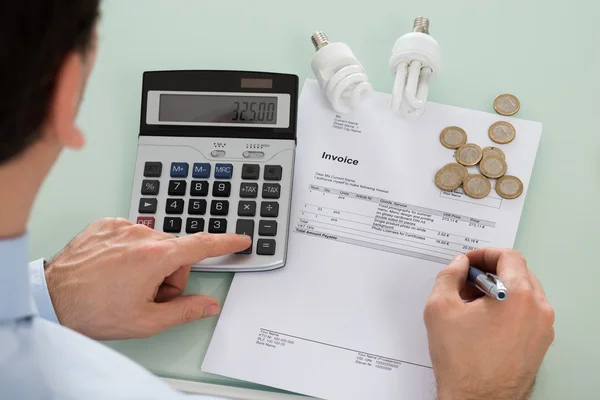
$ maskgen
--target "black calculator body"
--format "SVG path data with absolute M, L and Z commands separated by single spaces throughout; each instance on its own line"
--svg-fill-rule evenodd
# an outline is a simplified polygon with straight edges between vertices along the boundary
M 197 271 L 223 271 L 238 272 L 271 270 L 285 266 L 288 240 L 288 230 L 296 145 L 298 77 L 294 75 L 258 72 L 228 71 L 186 71 L 152 71 L 143 73 L 143 81 L 140 129 L 129 216 L 130 221 L 177 236 L 206 232 L 214 234 L 243 233 L 252 237 L 252 246 L 239 253 L 203 260 L 191 268 Z

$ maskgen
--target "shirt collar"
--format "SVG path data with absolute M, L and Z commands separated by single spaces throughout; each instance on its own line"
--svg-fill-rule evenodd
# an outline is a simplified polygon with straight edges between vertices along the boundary
M 7 239 L 0 239 L 0 322 L 17 320 L 35 315 L 36 313 L 35 307 L 31 296 L 30 289 L 28 267 L 28 237 L 26 234 L 19 237 Z

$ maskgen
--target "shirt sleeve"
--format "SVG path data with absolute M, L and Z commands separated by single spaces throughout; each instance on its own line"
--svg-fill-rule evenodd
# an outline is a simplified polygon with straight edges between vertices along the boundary
M 41 318 L 59 324 L 59 322 L 50 297 L 46 281 L 44 267 L 45 260 L 43 258 L 29 263 L 29 270 L 31 293 L 38 311 Z

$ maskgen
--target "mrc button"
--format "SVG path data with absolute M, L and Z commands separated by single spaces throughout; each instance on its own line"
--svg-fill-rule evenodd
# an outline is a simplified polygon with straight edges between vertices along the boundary
M 214 175 L 215 179 L 231 179 L 233 174 L 233 165 L 231 164 L 216 164 L 215 169 L 215 173 Z

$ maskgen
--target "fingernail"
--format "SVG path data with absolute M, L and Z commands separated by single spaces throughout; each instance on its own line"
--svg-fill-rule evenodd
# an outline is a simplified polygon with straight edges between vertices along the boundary
M 459 254 L 457 255 L 453 258 L 451 262 L 454 263 L 461 261 L 462 259 L 466 257 L 464 254 Z
M 212 317 L 218 314 L 220 310 L 220 308 L 218 305 L 214 304 L 209 306 L 208 306 L 205 308 L 203 317 L 205 318 Z

